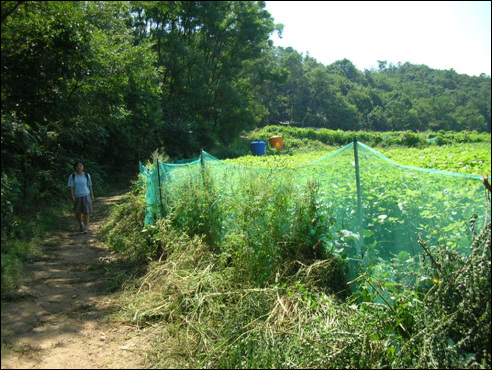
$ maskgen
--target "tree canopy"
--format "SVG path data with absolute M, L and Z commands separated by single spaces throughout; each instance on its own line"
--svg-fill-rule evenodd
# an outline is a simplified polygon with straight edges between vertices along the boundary
M 378 70 L 359 71 L 347 58 L 327 66 L 291 48 L 274 47 L 269 35 L 282 29 L 265 9 L 264 1 L 2 1 L 2 111 L 1 115 L 2 219 L 13 201 L 55 195 L 65 191 L 64 182 L 74 160 L 83 160 L 96 176 L 114 176 L 128 166 L 134 167 L 159 147 L 174 157 L 191 157 L 201 150 L 226 145 L 243 130 L 283 122 L 302 127 L 322 127 L 346 130 L 473 130 L 491 132 L 491 76 L 473 77 L 459 74 L 452 70 L 434 70 L 424 65 L 401 64 L 392 65 L 380 60 Z

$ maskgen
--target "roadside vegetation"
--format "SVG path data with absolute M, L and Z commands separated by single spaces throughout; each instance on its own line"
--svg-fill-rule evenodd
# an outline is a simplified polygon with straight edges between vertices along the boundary
M 154 225 L 144 227 L 145 189 L 140 182 L 136 182 L 125 203 L 115 207 L 105 230 L 105 240 L 114 251 L 148 270 L 137 280 L 129 281 L 121 300 L 122 316 L 141 327 L 152 327 L 155 331 L 153 349 L 149 356 L 149 367 L 259 368 L 489 368 L 491 364 L 490 339 L 490 219 L 484 229 L 475 229 L 474 220 L 469 220 L 474 236 L 469 257 L 465 258 L 452 249 L 426 244 L 424 234 L 418 246 L 422 253 L 419 261 L 408 261 L 400 254 L 386 274 L 397 274 L 418 264 L 421 285 L 412 288 L 389 281 L 382 282 L 370 269 L 351 281 L 346 281 L 347 261 L 325 249 L 319 249 L 321 236 L 319 219 L 325 216 L 319 212 L 316 183 L 309 183 L 300 190 L 289 183 L 288 179 L 267 181 L 261 177 L 246 179 L 242 186 L 248 190 L 249 201 L 222 205 L 204 186 L 186 187 L 187 195 L 177 194 L 180 205 Z M 224 234 L 214 222 L 225 212 L 240 213 L 241 223 L 233 226 L 234 232 Z M 258 162 L 276 160 L 283 167 L 288 159 L 295 162 L 297 154 L 275 155 L 257 158 Z M 452 158 L 469 166 L 474 157 L 465 154 L 459 159 L 460 148 Z M 490 169 L 490 161 L 478 170 Z M 442 170 L 450 170 L 442 161 Z M 324 225 L 333 221 L 325 218 Z M 300 154 L 301 162 L 306 154 Z

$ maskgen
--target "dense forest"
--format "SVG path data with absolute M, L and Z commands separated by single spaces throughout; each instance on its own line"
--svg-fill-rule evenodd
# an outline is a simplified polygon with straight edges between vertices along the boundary
M 14 204 L 66 193 L 65 182 L 75 160 L 82 160 L 100 182 L 126 171 L 136 172 L 138 160 L 147 159 L 158 147 L 173 157 L 190 157 L 202 149 L 209 149 L 228 143 L 243 131 L 271 124 L 288 123 L 295 126 L 350 130 L 396 131 L 401 130 L 461 130 L 491 131 L 491 77 L 461 75 L 452 70 L 434 70 L 424 65 L 401 64 L 393 65 L 379 60 L 379 69 L 360 71 L 346 58 L 327 66 L 291 48 L 276 48 L 269 38 L 275 32 L 282 32 L 282 28 L 266 10 L 264 1 L 2 1 L 2 78 L 1 149 L 2 183 L 2 223 Z

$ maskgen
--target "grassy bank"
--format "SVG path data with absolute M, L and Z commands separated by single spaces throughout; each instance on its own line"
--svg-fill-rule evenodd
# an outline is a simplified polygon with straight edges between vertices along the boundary
M 129 283 L 121 302 L 123 316 L 142 327 L 154 327 L 155 338 L 149 358 L 149 367 L 212 368 L 407 368 L 490 368 L 490 223 L 482 230 L 476 230 L 470 258 L 464 258 L 451 249 L 429 246 L 421 240 L 422 260 L 409 262 L 403 257 L 389 274 L 415 263 L 421 265 L 419 286 L 411 288 L 394 282 L 377 279 L 370 269 L 350 283 L 345 280 L 347 261 L 317 248 L 323 233 L 317 232 L 321 224 L 315 221 L 327 216 L 319 212 L 315 184 L 296 189 L 288 180 L 280 184 L 260 178 L 246 178 L 241 187 L 249 196 L 242 204 L 217 202 L 220 195 L 211 193 L 201 186 L 186 186 L 186 192 L 174 195 L 180 199 L 176 207 L 153 226 L 144 227 L 144 190 L 139 183 L 125 202 L 114 209 L 106 230 L 106 241 L 113 250 L 139 264 L 147 264 L 147 274 Z M 221 219 L 222 212 L 235 212 L 241 221 L 223 230 L 213 221 Z

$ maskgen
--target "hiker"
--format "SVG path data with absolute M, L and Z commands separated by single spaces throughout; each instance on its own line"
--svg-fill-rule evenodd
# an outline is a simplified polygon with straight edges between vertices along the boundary
M 79 223 L 81 232 L 87 233 L 90 219 L 90 215 L 93 211 L 93 207 L 92 203 L 94 199 L 91 179 L 90 175 L 84 172 L 84 166 L 81 162 L 77 162 L 74 166 L 76 173 L 71 174 L 68 180 L 68 184 L 74 205 L 76 217 Z M 82 219 L 82 213 L 84 216 Z

